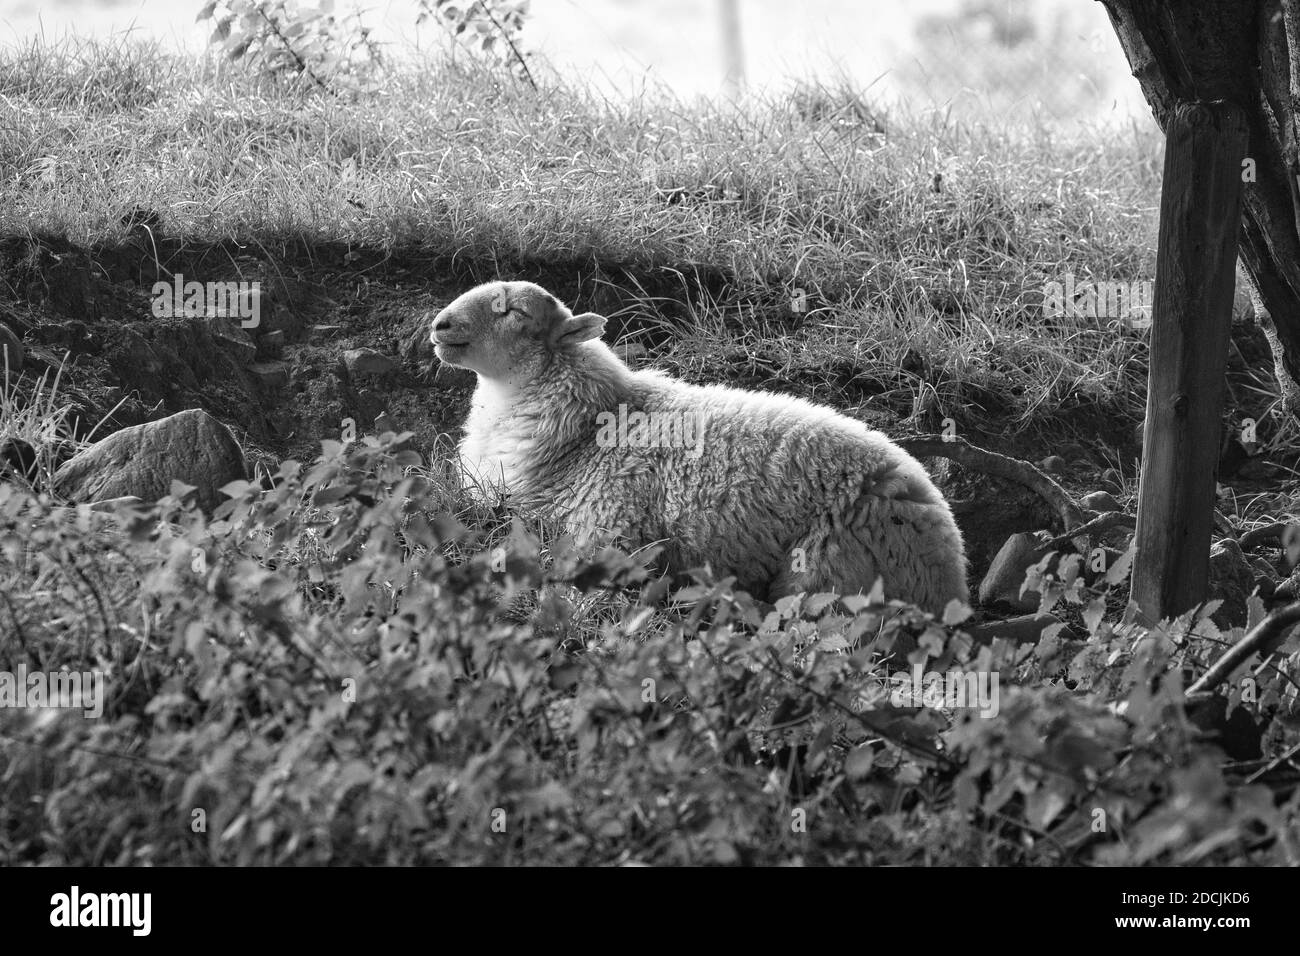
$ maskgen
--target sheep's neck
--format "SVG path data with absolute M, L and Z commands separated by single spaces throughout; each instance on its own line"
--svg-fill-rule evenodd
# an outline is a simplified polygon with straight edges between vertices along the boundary
M 565 466 L 579 450 L 589 443 L 598 427 L 598 415 L 629 400 L 627 368 L 592 360 L 599 356 L 579 355 L 568 361 L 555 360 L 536 377 L 521 384 L 480 377 L 460 454 L 472 476 L 515 495 L 547 494 L 570 481 Z

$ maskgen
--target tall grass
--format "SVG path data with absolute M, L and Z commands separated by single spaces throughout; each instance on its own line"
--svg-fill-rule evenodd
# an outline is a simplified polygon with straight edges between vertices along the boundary
M 858 89 L 822 84 L 737 103 L 683 102 L 660 92 L 617 101 L 551 75 L 536 90 L 473 62 L 436 59 L 392 69 L 378 93 L 337 98 L 246 75 L 213 59 L 184 60 L 152 46 L 34 44 L 0 53 L 0 234 L 48 230 L 84 244 L 123 238 L 140 208 L 157 213 L 159 230 L 191 240 L 255 243 L 276 235 L 422 253 L 490 274 L 547 266 L 590 275 L 659 277 L 657 295 L 631 296 L 630 325 L 642 329 L 664 317 L 656 300 L 669 277 L 680 273 L 691 323 L 660 358 L 688 377 L 743 377 L 836 400 L 847 362 L 869 403 L 892 415 L 953 417 L 969 429 L 1015 432 L 1077 405 L 1136 420 L 1146 351 L 1142 335 L 1096 319 L 1043 320 L 1042 285 L 1071 271 L 1080 279 L 1141 279 L 1152 274 L 1160 143 L 1155 127 L 1057 128 L 1042 120 L 1001 126 L 956 122 L 940 108 L 878 116 Z M 713 296 L 701 298 L 692 277 L 723 277 Z M 791 314 L 796 290 L 804 290 L 808 312 Z

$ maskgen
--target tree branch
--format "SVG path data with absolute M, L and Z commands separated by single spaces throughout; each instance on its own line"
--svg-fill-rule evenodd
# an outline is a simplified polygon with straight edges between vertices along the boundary
M 1015 482 L 1035 492 L 1055 510 L 1063 526 L 1067 531 L 1080 525 L 1084 515 L 1065 489 L 1034 465 L 972 445 L 960 439 L 949 439 L 938 434 L 899 440 L 897 444 L 915 457 L 939 457 L 954 461 L 966 468 Z
M 1186 697 L 1189 703 L 1204 700 L 1242 664 L 1256 653 L 1267 656 L 1280 646 L 1292 626 L 1300 621 L 1300 601 L 1278 610 L 1259 624 L 1223 654 L 1208 671 L 1187 690 Z

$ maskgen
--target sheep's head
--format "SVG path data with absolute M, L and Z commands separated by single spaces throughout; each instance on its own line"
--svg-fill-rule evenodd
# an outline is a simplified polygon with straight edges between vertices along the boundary
M 541 287 L 528 282 L 492 282 L 477 287 L 459 296 L 436 316 L 431 326 L 431 336 L 439 360 L 450 365 L 470 369 L 487 379 L 519 382 L 526 381 L 546 366 L 556 353 L 576 348 L 602 334 L 605 322 L 603 317 L 591 313 L 575 316 L 558 299 Z

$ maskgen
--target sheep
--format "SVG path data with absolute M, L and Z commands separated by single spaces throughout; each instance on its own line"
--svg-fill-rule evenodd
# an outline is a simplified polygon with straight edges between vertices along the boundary
M 476 372 L 477 384 L 459 448 L 460 464 L 471 485 L 508 494 L 517 505 L 557 517 L 579 540 L 610 534 L 638 546 L 660 542 L 662 560 L 672 572 L 705 566 L 734 576 L 736 585 L 770 601 L 799 592 L 869 592 L 879 576 L 885 594 L 939 615 L 953 598 L 968 603 L 964 544 L 950 508 L 919 462 L 879 432 L 819 404 L 781 394 L 688 384 L 654 370 L 632 371 L 601 339 L 606 319 L 594 313 L 576 314 L 535 283 L 489 282 L 464 293 L 437 314 L 429 332 L 441 362 Z

